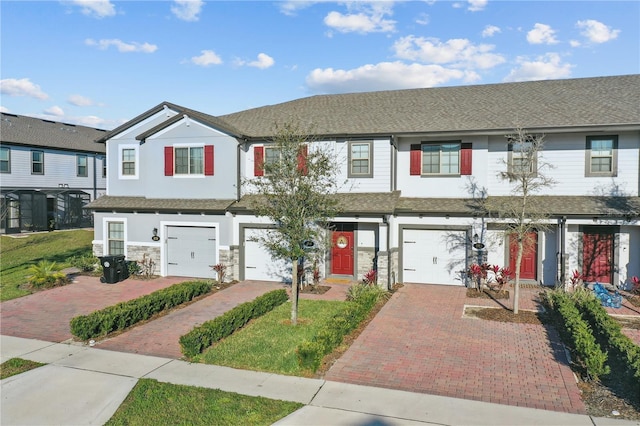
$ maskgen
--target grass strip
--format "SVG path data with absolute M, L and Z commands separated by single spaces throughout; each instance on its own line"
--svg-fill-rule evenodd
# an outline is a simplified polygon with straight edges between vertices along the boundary
M 110 426 L 121 425 L 147 425 L 151 426 L 160 425 L 269 425 L 286 416 L 303 406 L 299 403 L 275 400 L 261 397 L 255 397 L 226 392 L 220 390 L 165 383 L 150 379 L 140 379 L 122 404 L 106 425 Z
M 64 268 L 69 266 L 68 261 L 71 257 L 78 256 L 91 252 L 92 246 L 93 232 L 86 230 L 76 230 L 72 231 L 59 231 L 43 233 L 25 234 L 18 238 L 2 235 L 0 246 L 0 301 L 10 300 L 30 294 L 28 290 L 19 287 L 28 282 L 29 270 L 30 266 L 42 260 L 53 261 Z
M 47 364 L 45 364 L 19 358 L 11 358 L 0 365 L 0 380 L 34 369 Z
M 292 326 L 290 322 L 290 315 L 291 307 L 290 302 L 285 303 L 272 311 L 252 321 L 243 328 L 214 345 L 196 358 L 202 362 L 242 369 L 263 371 L 286 375 L 309 376 L 310 372 L 300 368 L 295 350 L 301 342 L 311 339 L 325 325 L 328 320 L 345 308 L 346 302 L 338 301 L 300 300 L 298 322 L 297 326 Z

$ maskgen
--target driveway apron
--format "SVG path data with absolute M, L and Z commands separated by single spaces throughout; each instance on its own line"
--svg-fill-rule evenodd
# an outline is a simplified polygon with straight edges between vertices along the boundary
M 121 334 L 97 343 L 96 347 L 103 349 L 179 359 L 182 355 L 179 338 L 191 330 L 196 326 L 223 314 L 238 305 L 252 300 L 261 295 L 273 290 L 285 288 L 282 283 L 254 281 L 243 281 L 182 308 L 173 311 L 152 321 L 136 326 Z
M 383 308 L 349 349 L 333 366 L 324 377 L 328 380 L 381 387 L 525 407 L 584 414 L 586 410 L 557 334 L 553 329 L 540 325 L 505 323 L 463 317 L 464 304 L 478 305 L 477 299 L 466 299 L 466 289 L 462 287 L 408 284 L 401 288 Z M 521 296 L 521 309 L 534 308 L 532 291 Z
M 70 320 L 77 315 L 85 315 L 123 301 L 134 299 L 189 279 L 181 277 L 163 277 L 147 281 L 130 279 L 114 284 L 104 284 L 99 282 L 99 277 L 77 276 L 72 284 L 63 286 L 4 302 L 0 303 L 0 329 L 2 335 L 36 339 L 54 342 L 61 342 L 72 338 L 70 330 Z

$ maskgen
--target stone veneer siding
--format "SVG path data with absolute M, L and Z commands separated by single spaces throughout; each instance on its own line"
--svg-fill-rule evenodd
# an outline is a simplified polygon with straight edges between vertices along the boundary
M 390 287 L 389 276 L 389 252 L 378 252 L 377 269 L 377 284 L 381 287 L 387 289 Z
M 140 262 L 146 254 L 146 260 L 150 259 L 153 263 L 151 271 L 149 271 L 149 274 L 154 275 L 159 275 L 161 270 L 161 251 L 160 247 L 155 246 L 127 245 L 127 256 L 126 260 Z
M 227 253 L 227 260 L 228 264 L 227 275 L 230 280 L 240 280 L 240 247 L 233 245 Z M 222 262 L 223 256 L 222 251 L 220 251 L 220 258 Z
M 396 284 L 399 280 L 399 253 L 397 248 L 391 248 L 389 256 L 389 271 L 390 277 L 389 277 L 391 285 Z

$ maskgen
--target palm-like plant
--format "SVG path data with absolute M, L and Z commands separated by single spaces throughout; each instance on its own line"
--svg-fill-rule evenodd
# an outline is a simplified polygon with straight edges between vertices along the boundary
M 29 283 L 36 288 L 51 287 L 66 283 L 67 279 L 66 274 L 60 272 L 61 268 L 56 262 L 44 260 L 43 260 L 29 267 L 29 273 L 31 274 L 29 278 Z

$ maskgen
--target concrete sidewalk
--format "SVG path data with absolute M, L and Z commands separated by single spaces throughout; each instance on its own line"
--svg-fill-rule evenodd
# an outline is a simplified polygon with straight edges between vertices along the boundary
M 586 426 L 627 425 L 640 425 L 640 423 L 496 404 L 372 387 L 233 369 L 225 367 L 188 363 L 180 360 L 103 350 L 76 344 L 56 343 L 0 335 L 0 353 L 2 362 L 15 357 L 46 363 L 48 365 L 1 381 L 1 425 L 41 424 L 71 424 L 78 425 L 103 424 L 112 416 L 139 378 L 151 378 L 164 382 L 220 389 L 225 391 L 304 403 L 305 407 L 276 423 L 280 425 L 407 425 L 429 424 L 450 425 L 582 425 Z

